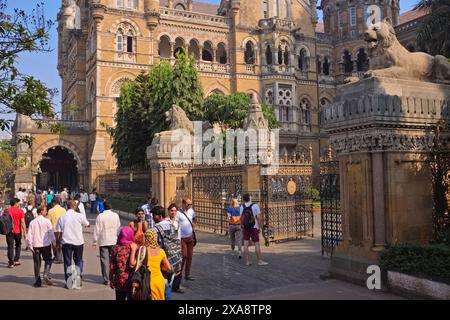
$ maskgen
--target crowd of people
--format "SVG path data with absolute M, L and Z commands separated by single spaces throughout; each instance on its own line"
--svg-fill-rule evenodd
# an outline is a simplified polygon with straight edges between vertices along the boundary
M 50 189 L 43 192 L 25 192 L 22 188 L 10 202 L 10 207 L 3 210 L 0 220 L 0 232 L 6 235 L 9 268 L 14 268 L 21 265 L 20 261 L 22 237 L 33 256 L 35 280 L 34 287 L 51 286 L 51 264 L 64 264 L 64 274 L 66 282 L 66 288 L 70 289 L 69 283 L 74 283 L 72 264 L 78 269 L 79 285 L 82 286 L 84 238 L 83 229 L 91 226 L 85 215 L 88 204 L 92 213 L 97 213 L 93 236 L 93 247 L 99 250 L 101 272 L 103 284 L 114 288 L 117 300 L 170 300 L 172 293 L 184 293 L 180 282 L 184 281 L 194 281 L 191 272 L 193 254 L 197 241 L 195 231 L 196 217 L 191 199 L 183 199 L 179 208 L 174 202 L 166 209 L 160 206 L 156 198 L 149 197 L 147 203 L 135 210 L 135 219 L 123 227 L 119 215 L 111 210 L 111 205 L 94 190 L 88 195 L 84 190 L 70 193 L 65 187 L 60 193 Z M 227 217 L 232 250 L 238 249 L 238 258 L 242 259 L 242 243 L 244 247 L 244 256 L 247 266 L 251 265 L 248 249 L 249 241 L 253 241 L 259 265 L 268 265 L 262 260 L 259 239 L 260 211 L 258 205 L 251 202 L 249 194 L 244 194 L 242 206 L 235 198 L 227 211 Z M 9 231 L 5 218 L 9 216 L 11 224 Z M 41 269 L 42 259 L 44 263 L 43 277 L 41 279 Z

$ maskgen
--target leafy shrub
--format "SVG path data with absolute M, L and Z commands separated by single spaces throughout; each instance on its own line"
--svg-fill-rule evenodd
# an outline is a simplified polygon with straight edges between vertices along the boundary
M 410 274 L 416 274 L 433 278 L 447 282 L 450 282 L 450 246 L 443 244 L 435 244 L 423 246 L 412 244 L 401 244 L 390 247 L 382 254 L 380 263 L 382 268 L 389 270 Z

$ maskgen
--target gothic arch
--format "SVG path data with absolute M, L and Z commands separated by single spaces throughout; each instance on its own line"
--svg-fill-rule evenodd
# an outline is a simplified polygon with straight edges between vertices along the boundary
M 120 27 L 121 25 L 128 24 L 134 29 L 135 35 L 135 36 L 139 37 L 143 37 L 143 35 L 137 23 L 132 20 L 128 18 L 121 18 L 119 19 L 118 19 L 111 25 L 110 32 L 115 34 Z
M 176 40 L 172 39 L 171 35 L 167 33 L 160 33 L 158 38 L 158 42 L 160 42 L 163 37 L 164 37 L 168 38 L 171 43 L 174 43 L 175 41 Z
M 222 92 L 224 95 L 228 95 L 230 94 L 229 89 L 220 83 L 218 82 L 217 82 L 209 86 L 209 88 L 204 92 L 208 92 L 207 93 L 206 97 L 207 96 L 211 95 L 214 91 L 218 91 Z
M 311 53 L 309 49 L 306 45 L 298 45 L 295 50 L 296 50 L 295 52 L 298 56 L 303 48 L 306 51 L 307 55 L 307 57 L 310 57 L 311 55 Z
M 278 47 L 282 42 L 283 41 L 287 42 L 287 44 L 288 44 L 290 48 L 294 48 L 294 45 L 292 41 L 289 37 L 285 36 L 282 36 L 278 37 L 275 41 L 275 47 L 277 47 L 278 49 Z
M 242 50 L 244 50 L 246 49 L 246 45 L 249 41 L 251 42 L 253 46 L 255 51 L 258 51 L 258 42 L 255 38 L 251 37 L 248 37 L 244 39 L 242 43 Z
M 109 78 L 104 89 L 103 96 L 114 97 L 113 92 L 113 88 L 115 84 L 119 81 L 124 78 L 126 78 L 130 80 L 134 80 L 136 76 L 132 73 L 123 71 L 119 71 Z
M 83 153 L 75 144 L 69 141 L 59 138 L 60 139 L 55 139 L 45 142 L 36 148 L 33 154 L 33 163 L 37 165 L 40 161 L 43 154 L 48 150 L 54 147 L 60 146 L 65 148 L 69 150 L 74 156 L 77 162 L 78 171 L 83 172 L 87 167 L 85 161 L 85 159 L 80 157 Z

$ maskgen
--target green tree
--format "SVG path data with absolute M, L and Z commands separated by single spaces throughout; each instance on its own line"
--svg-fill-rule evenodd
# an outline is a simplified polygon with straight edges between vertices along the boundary
M 12 154 L 13 154 L 13 150 L 11 145 L 11 141 L 6 139 L 0 141 L 0 190 L 4 190 L 11 178 L 13 174 L 14 170 L 14 160 Z
M 22 10 L 15 9 L 12 15 L 7 13 L 7 0 L 0 0 L 0 112 L 2 115 L 0 118 L 0 130 L 10 130 L 13 120 L 7 118 L 8 114 L 20 113 L 24 115 L 29 116 L 35 120 L 41 125 L 46 122 L 44 120 L 55 117 L 52 100 L 57 90 L 47 88 L 45 84 L 31 76 L 27 75 L 18 69 L 17 62 L 20 54 L 26 52 L 41 52 L 50 50 L 48 46 L 49 34 L 48 32 L 53 22 L 45 20 L 43 12 L 43 3 L 38 5 L 31 15 Z
M 225 96 L 217 94 L 213 94 L 205 100 L 206 118 L 211 124 L 218 123 L 223 127 L 235 129 L 242 128 L 245 119 L 248 113 L 250 99 L 248 94 L 240 92 Z M 273 129 L 280 127 L 271 107 L 267 105 L 262 105 L 261 107 L 264 115 L 269 123 L 269 128 Z
M 417 42 L 420 49 L 427 50 L 430 54 L 435 55 L 440 54 L 450 58 L 450 0 L 419 0 L 414 9 L 421 9 L 428 10 L 429 14 L 422 19 L 417 34 Z
M 179 53 L 174 68 L 169 62 L 162 62 L 153 67 L 149 74 L 142 74 L 133 81 L 128 82 L 122 86 L 118 109 L 115 118 L 117 124 L 115 128 L 107 128 L 113 139 L 113 151 L 116 156 L 120 168 L 142 167 L 147 163 L 146 156 L 146 149 L 151 144 L 155 134 L 168 129 L 168 125 L 165 114 L 174 103 L 184 109 L 190 120 L 202 120 L 205 114 L 204 107 L 203 90 L 198 75 L 193 56 L 189 57 L 185 51 Z
M 173 96 L 173 103 L 181 107 L 186 113 L 189 119 L 193 121 L 199 120 L 203 120 L 205 112 L 204 109 L 204 98 L 202 85 L 201 85 L 196 67 L 196 63 L 193 55 L 189 56 L 185 49 L 178 53 L 173 72 L 173 80 L 171 88 Z

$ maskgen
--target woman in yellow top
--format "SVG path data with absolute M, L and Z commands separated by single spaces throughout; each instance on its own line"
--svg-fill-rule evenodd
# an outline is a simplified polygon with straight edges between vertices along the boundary
M 155 231 L 150 229 L 145 232 L 145 246 L 147 247 L 148 267 L 151 274 L 150 284 L 151 296 L 151 300 L 165 300 L 165 281 L 163 276 L 161 270 L 167 271 L 171 271 L 172 267 L 169 262 L 164 251 L 159 247 L 157 239 L 157 235 Z

